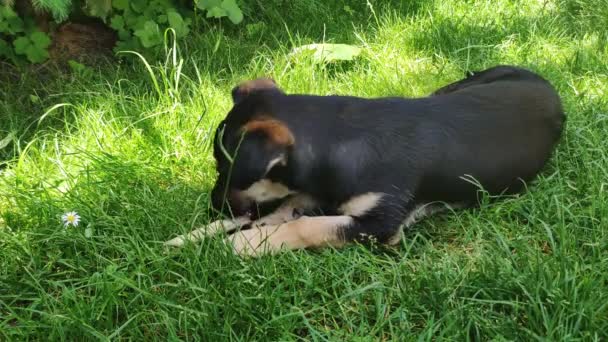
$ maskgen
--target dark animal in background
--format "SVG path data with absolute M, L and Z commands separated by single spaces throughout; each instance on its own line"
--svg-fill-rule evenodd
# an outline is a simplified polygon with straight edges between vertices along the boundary
M 393 244 L 399 241 L 403 228 L 412 225 L 418 218 L 448 207 L 470 207 L 478 204 L 480 186 L 491 195 L 519 193 L 543 169 L 560 138 L 565 119 L 559 96 L 548 81 L 533 72 L 513 66 L 498 66 L 479 72 L 438 90 L 428 97 L 410 99 L 398 97 L 370 99 L 348 96 L 321 96 L 286 94 L 270 79 L 259 79 L 246 82 L 233 89 L 234 106 L 218 127 L 214 143 L 214 154 L 219 175 L 212 193 L 212 204 L 216 209 L 231 213 L 235 219 L 216 221 L 208 226 L 166 242 L 167 245 L 180 246 L 187 240 L 196 240 L 221 231 L 229 232 L 227 239 L 240 255 L 256 255 L 275 252 L 283 248 L 292 249 L 329 246 L 338 247 L 350 242 L 373 239 L 381 243 Z

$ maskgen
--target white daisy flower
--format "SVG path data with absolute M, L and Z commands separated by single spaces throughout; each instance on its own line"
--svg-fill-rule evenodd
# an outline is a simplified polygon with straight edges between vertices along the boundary
M 78 226 L 78 225 L 80 221 L 80 217 L 76 212 L 72 211 L 64 214 L 61 217 L 65 227 L 70 226 L 68 225 Z

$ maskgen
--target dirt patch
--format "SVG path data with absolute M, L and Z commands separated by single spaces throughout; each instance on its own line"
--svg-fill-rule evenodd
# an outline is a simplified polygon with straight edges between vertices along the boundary
M 70 60 L 71 59 L 81 61 L 94 61 L 100 58 L 107 58 L 113 56 L 113 49 L 118 38 L 116 32 L 102 23 L 93 21 L 94 22 L 83 23 L 67 22 L 59 26 L 52 35 L 52 44 L 49 49 L 49 54 L 51 59 L 58 62 Z

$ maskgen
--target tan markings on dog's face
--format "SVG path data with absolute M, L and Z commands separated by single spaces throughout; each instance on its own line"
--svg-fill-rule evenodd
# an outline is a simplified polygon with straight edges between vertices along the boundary
M 270 141 L 278 145 L 286 146 L 290 146 L 295 143 L 295 139 L 290 129 L 285 124 L 278 120 L 265 117 L 259 117 L 248 122 L 243 126 L 243 130 L 246 132 L 262 131 L 270 140 Z
M 356 217 L 364 215 L 367 212 L 377 206 L 383 195 L 382 193 L 369 192 L 361 195 L 357 195 L 341 205 L 338 209 L 338 211 L 346 215 L 354 216 Z
M 267 179 L 263 179 L 254 183 L 250 187 L 245 190 L 240 192 L 239 195 L 246 199 L 251 200 L 257 203 L 267 202 L 268 201 L 283 198 L 296 192 L 291 190 L 283 184 L 273 182 Z
M 353 218 L 349 216 L 327 216 L 309 217 L 305 216 L 295 220 L 279 225 L 267 226 L 237 232 L 228 238 L 228 242 L 232 242 L 234 250 L 237 254 L 245 256 L 259 256 L 265 254 L 273 254 L 283 249 L 297 249 L 327 247 L 327 246 L 340 247 L 346 243 L 341 235 L 341 229 L 352 224 Z

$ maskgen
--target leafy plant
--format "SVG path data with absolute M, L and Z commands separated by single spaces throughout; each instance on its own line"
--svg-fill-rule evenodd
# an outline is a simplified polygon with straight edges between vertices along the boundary
M 122 0 L 116 1 L 112 2 L 113 8 L 113 14 L 110 20 L 110 27 L 118 32 L 119 42 L 115 50 L 137 50 L 148 49 L 162 45 L 164 31 L 168 28 L 174 28 L 177 38 L 184 38 L 190 31 L 192 19 L 189 17 L 184 17 L 180 12 L 187 15 L 187 11 L 174 5 L 170 0 L 154 0 L 149 2 L 144 0 L 128 1 Z
M 201 11 L 206 14 L 206 18 L 226 18 L 236 25 L 243 21 L 243 13 L 235 0 L 195 0 L 193 9 L 182 5 L 183 1 L 175 0 L 31 0 L 31 4 L 36 12 L 46 12 L 52 14 L 55 25 L 67 19 L 72 10 L 81 9 L 86 15 L 99 18 L 118 33 L 118 41 L 115 47 L 115 51 L 130 50 L 142 52 L 153 51 L 162 45 L 165 31 L 170 28 L 174 30 L 177 39 L 187 36 L 191 30 L 194 16 Z M 16 63 L 24 59 L 32 63 L 42 62 L 49 57 L 48 48 L 51 43 L 50 37 L 36 27 L 33 18 L 28 17 L 22 18 L 13 9 L 14 3 L 5 0 L 0 3 L 0 58 L 4 57 Z
M 8 35 L 16 35 L 20 33 L 24 30 L 22 21 L 13 10 L 9 7 L 2 6 L 0 9 L 0 57 L 4 57 L 13 60 L 15 56 L 9 42 L 2 37 Z
M 119 33 L 119 42 L 115 50 L 141 50 L 142 47 L 147 49 L 162 45 L 163 39 L 163 32 L 168 28 L 174 28 L 177 39 L 185 37 L 190 32 L 193 18 L 194 12 L 178 5 L 175 1 L 165 0 L 136 0 L 132 1 L 122 0 L 112 0 L 112 14 L 109 25 Z M 195 0 L 195 7 L 207 12 L 206 18 L 219 18 L 226 17 L 236 25 L 243 20 L 243 14 L 235 0 Z
M 20 55 L 25 55 L 29 61 L 33 63 L 37 63 L 42 62 L 48 58 L 48 53 L 47 49 L 51 42 L 51 41 L 47 34 L 39 31 L 35 31 L 26 36 L 22 36 L 18 38 L 13 41 L 14 48 L 16 53 Z
M 34 63 L 42 62 L 48 58 L 48 53 L 47 49 L 51 42 L 48 35 L 36 29 L 31 23 L 27 23 L 22 20 L 13 9 L 7 6 L 0 6 L 0 55 L 12 61 L 16 61 L 19 56 L 24 56 L 29 62 Z M 7 39 L 10 37 L 14 39 Z
M 7 6 L 2 6 L 0 9 L 0 33 L 6 33 L 4 34 L 14 35 L 20 33 L 24 31 L 24 26 L 23 22 L 13 10 L 13 9 Z
M 99 17 L 104 17 L 108 15 L 112 8 L 112 0 L 86 0 L 85 8 L 86 12 L 92 16 Z
M 237 4 L 235 0 L 196 0 L 195 3 L 197 8 L 207 11 L 207 18 L 211 17 L 218 18 L 227 17 L 235 24 L 239 24 L 243 19 L 243 14 L 241 10 Z

